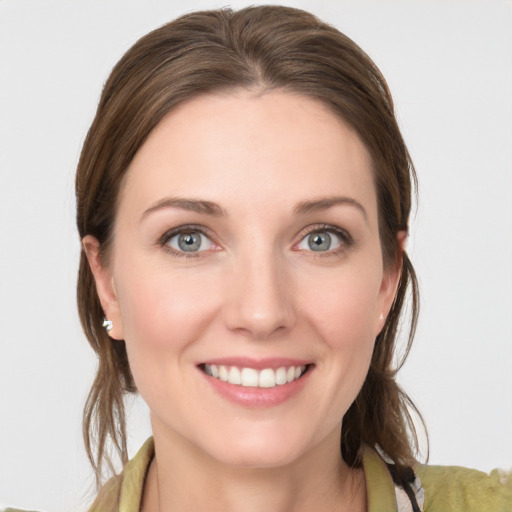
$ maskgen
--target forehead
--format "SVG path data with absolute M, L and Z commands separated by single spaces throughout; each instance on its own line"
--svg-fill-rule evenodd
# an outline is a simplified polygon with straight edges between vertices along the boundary
M 148 204 L 168 195 L 200 198 L 217 202 L 228 201 L 226 208 L 251 204 L 252 208 L 282 207 L 317 196 L 324 197 L 339 194 L 355 196 L 358 201 L 364 202 L 371 215 L 376 208 L 371 157 L 355 131 L 321 102 L 304 96 L 278 91 L 260 94 L 245 90 L 239 90 L 234 92 L 203 95 L 183 103 L 169 113 L 155 128 L 135 156 L 125 176 L 120 202 Z

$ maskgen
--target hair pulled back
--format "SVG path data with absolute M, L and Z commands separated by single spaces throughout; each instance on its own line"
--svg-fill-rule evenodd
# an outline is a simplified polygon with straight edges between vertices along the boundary
M 107 264 L 121 183 L 129 164 L 150 133 L 168 112 L 181 102 L 203 93 L 240 87 L 289 91 L 320 100 L 355 129 L 372 156 L 379 215 L 379 231 L 385 268 L 401 264 L 401 276 L 396 296 L 382 332 L 377 337 L 369 371 L 361 391 L 343 419 L 341 450 L 344 460 L 351 465 L 359 465 L 362 444 L 376 446 L 400 468 L 412 464 L 418 452 L 418 440 L 408 408 L 418 411 L 396 382 L 395 377 L 411 347 L 419 310 L 417 282 L 412 264 L 397 243 L 397 232 L 408 228 L 412 192 L 416 184 L 415 172 L 395 118 L 392 99 L 385 80 L 373 62 L 354 42 L 334 28 L 306 12 L 288 7 L 260 6 L 236 11 L 225 9 L 187 14 L 143 36 L 118 62 L 104 86 L 96 114 L 83 146 L 76 175 L 77 223 L 80 238 L 91 234 L 99 240 L 101 256 Z M 82 250 L 79 270 L 77 296 L 80 319 L 87 338 L 98 357 L 97 373 L 84 409 L 83 428 L 87 453 L 100 481 L 104 462 L 114 471 L 107 447 L 110 440 L 124 464 L 127 459 L 124 394 L 137 392 L 128 360 L 124 341 L 112 341 L 102 327 L 103 313 L 86 256 Z M 401 362 L 394 361 L 401 314 L 408 294 L 410 298 L 410 325 L 408 341 Z

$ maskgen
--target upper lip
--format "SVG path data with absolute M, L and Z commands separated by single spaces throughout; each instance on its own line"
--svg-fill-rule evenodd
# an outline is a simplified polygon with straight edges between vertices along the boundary
M 278 357 L 258 359 L 246 357 L 224 357 L 222 358 L 217 358 L 205 360 L 198 364 L 198 366 L 206 364 L 210 365 L 229 366 L 235 366 L 241 368 L 252 368 L 258 370 L 260 370 L 268 368 L 277 369 L 281 367 L 304 366 L 311 364 L 311 361 L 302 359 Z

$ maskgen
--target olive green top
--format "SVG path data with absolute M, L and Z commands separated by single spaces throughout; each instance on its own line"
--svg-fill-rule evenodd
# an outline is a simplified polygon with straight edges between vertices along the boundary
M 480 471 L 459 467 L 418 465 L 413 469 L 421 481 L 425 492 L 424 512 L 512 512 L 512 475 L 495 469 L 488 475 Z M 137 454 L 126 466 L 123 472 L 109 481 L 102 490 L 89 512 L 139 512 L 144 482 L 147 470 L 154 455 L 154 442 L 150 437 Z M 366 482 L 368 502 L 368 512 L 398 512 L 395 494 L 395 487 L 385 462 L 375 450 L 368 448 L 363 453 L 363 465 Z
M 453 466 L 431 466 L 418 464 L 413 469 L 421 481 L 425 495 L 424 512 L 512 512 L 512 474 L 494 469 L 489 475 L 476 470 Z M 89 512 L 139 512 L 144 484 L 148 467 L 154 456 L 154 445 L 153 438 L 149 438 L 136 455 L 125 467 L 121 474 L 109 480 L 102 489 Z M 368 502 L 368 512 L 399 512 L 395 495 L 395 486 L 385 462 L 375 450 L 368 448 L 363 453 L 363 465 L 366 483 Z M 15 512 L 12 508 L 4 512 Z

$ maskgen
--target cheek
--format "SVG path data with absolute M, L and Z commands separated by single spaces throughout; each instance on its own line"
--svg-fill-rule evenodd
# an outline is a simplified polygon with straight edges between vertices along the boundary
M 324 390 L 322 405 L 331 417 L 331 423 L 335 424 L 346 412 L 359 393 L 367 374 L 373 351 L 375 339 L 375 325 L 378 318 L 380 282 L 378 268 L 376 272 L 352 273 L 340 273 L 336 279 L 324 280 L 323 289 L 312 293 L 310 287 L 301 289 L 304 316 L 309 319 L 309 326 L 312 330 L 312 338 L 319 340 L 323 356 L 319 359 L 321 367 L 319 373 L 323 379 L 321 386 Z
M 186 354 L 187 347 L 199 338 L 214 317 L 217 307 L 215 294 L 205 292 L 206 288 L 212 289 L 211 279 L 205 282 L 204 276 L 184 276 L 166 269 L 148 267 L 142 273 L 133 272 L 135 266 L 127 266 L 132 271 L 127 274 L 121 271 L 118 274 L 118 295 L 125 339 L 131 369 L 138 387 L 144 386 L 142 381 L 152 381 L 155 388 L 159 379 L 168 379 L 170 368 L 176 370 L 173 374 L 178 375 L 180 362 Z M 151 372 L 146 371 L 151 367 Z
M 200 272 L 194 273 L 181 272 L 167 268 L 163 265 L 146 265 L 136 263 L 118 271 L 118 296 L 126 338 L 140 338 L 143 333 L 160 333 L 168 341 L 178 332 L 182 332 L 193 327 L 200 329 L 202 324 L 197 320 L 202 318 L 210 307 L 212 294 L 206 294 L 204 290 L 212 288 L 211 279 L 206 279 Z M 144 269 L 140 272 L 136 272 L 137 267 Z
M 362 338 L 369 338 L 373 340 L 376 321 L 378 317 L 378 311 L 380 307 L 379 292 L 381 280 L 378 272 L 353 272 L 347 271 L 332 276 L 328 279 L 318 280 L 304 284 L 299 294 L 299 299 L 302 304 L 302 308 L 322 331 L 326 340 L 330 343 L 342 347 L 347 344 L 358 343 Z M 314 286 L 321 282 L 322 286 Z
M 331 357 L 326 359 L 327 363 L 342 387 L 348 387 L 353 390 L 347 394 L 357 393 L 360 386 L 366 375 L 371 358 L 375 341 L 374 326 L 376 315 L 375 295 L 368 289 L 364 290 L 358 282 L 352 288 L 346 283 L 346 288 L 334 290 L 329 301 L 325 301 L 322 308 L 317 310 L 317 314 L 322 320 L 317 323 L 317 327 L 321 330 L 321 337 Z

